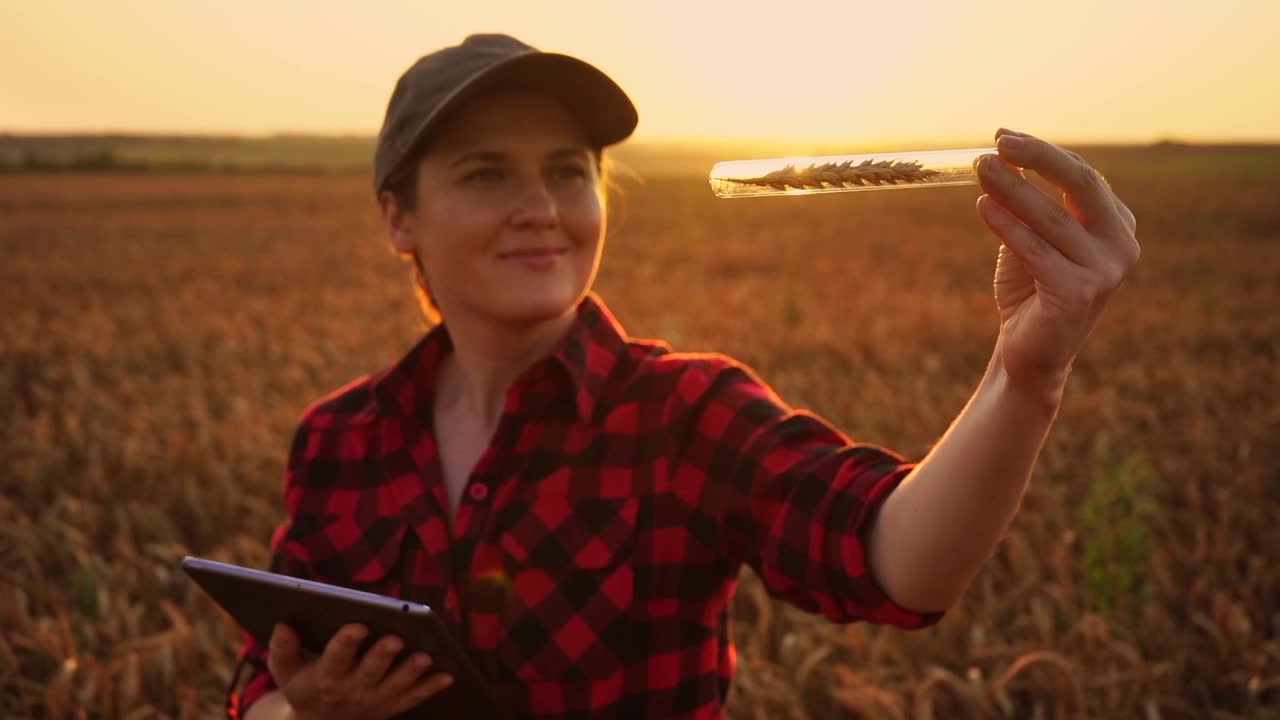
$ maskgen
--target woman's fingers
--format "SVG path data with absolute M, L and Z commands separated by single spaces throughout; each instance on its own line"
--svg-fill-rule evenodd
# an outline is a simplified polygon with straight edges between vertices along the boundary
M 1015 133 L 1002 128 L 997 134 L 996 144 L 1001 157 L 1018 166 L 1034 170 L 1062 190 L 1071 200 L 1071 204 L 1079 210 L 1083 224 L 1087 226 L 1105 226 L 1119 220 L 1113 194 L 1104 178 L 1079 155 L 1036 137 L 1022 133 Z
M 360 659 L 353 675 L 354 680 L 357 687 L 372 690 L 380 685 L 396 656 L 403 647 L 403 641 L 395 636 L 387 636 L 382 638 L 369 650 Z
M 395 707 L 395 713 L 399 714 L 411 708 L 444 690 L 453 684 L 453 676 L 446 673 L 437 673 L 418 682 L 400 697 L 398 703 Z
M 1136 219 L 1131 209 L 1116 196 L 1114 192 L 1109 192 L 1110 198 L 1121 221 L 1130 234 L 1136 233 Z M 1001 135 L 1010 135 L 1020 138 L 1030 138 L 1034 140 L 1034 136 L 1024 133 L 1000 127 L 996 133 L 996 140 L 997 144 Z M 1079 153 L 1059 147 L 1062 151 L 1082 165 L 1088 165 L 1087 161 Z M 1110 189 L 1110 183 L 1103 177 L 1099 175 L 1103 183 Z M 1085 212 L 1083 208 L 1076 208 L 1082 212 Z
M 1113 196 L 1116 207 L 1126 228 L 1131 235 L 1136 235 L 1136 217 L 1128 206 L 1120 200 L 1118 196 Z
M 1031 137 L 1029 134 L 1017 131 L 1007 128 L 1001 127 L 996 132 L 994 138 L 997 142 L 1002 135 L 1011 135 L 1019 137 Z
M 344 626 L 331 637 L 317 663 L 317 687 L 323 694 L 341 687 L 350 675 L 352 665 L 360 645 L 368 631 L 363 625 L 349 624 Z
M 296 672 L 300 663 L 300 643 L 296 632 L 289 626 L 282 624 L 276 624 L 269 640 L 267 664 L 269 672 L 278 686 L 284 686 Z
M 416 653 L 400 663 L 386 676 L 378 687 L 378 694 L 390 697 L 396 697 L 405 692 L 417 682 L 432 665 L 432 658 L 424 653 Z
M 1047 195 L 995 155 L 983 155 L 978 162 L 978 176 L 983 190 L 1034 232 L 1051 243 L 1065 256 L 1079 265 L 1089 266 L 1096 262 L 1096 252 L 1089 235 L 1067 208 Z
M 1047 279 L 1069 276 L 1074 270 L 1073 264 L 1056 248 L 1022 222 L 990 195 L 983 195 L 978 198 L 977 209 L 982 219 L 1004 244 L 1021 259 L 1036 279 Z

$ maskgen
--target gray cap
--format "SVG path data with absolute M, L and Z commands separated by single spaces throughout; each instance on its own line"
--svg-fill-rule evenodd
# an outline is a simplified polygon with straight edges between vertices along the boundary
M 494 87 L 509 86 L 539 89 L 559 99 L 582 123 L 593 145 L 603 147 L 623 140 L 633 132 L 639 119 L 636 109 L 624 91 L 603 72 L 582 60 L 562 54 L 543 52 L 512 37 L 500 34 L 473 34 L 458 45 L 441 49 L 418 59 L 396 82 L 377 141 L 374 159 L 374 195 L 381 193 L 388 178 L 450 110 Z

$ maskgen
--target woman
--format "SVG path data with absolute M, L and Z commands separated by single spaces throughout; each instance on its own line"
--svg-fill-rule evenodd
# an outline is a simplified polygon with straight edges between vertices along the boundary
M 358 380 L 307 409 L 293 444 L 284 483 L 288 518 L 273 536 L 273 570 L 421 601 L 440 611 L 508 707 L 523 715 L 718 716 L 734 669 L 726 612 L 742 562 L 752 565 L 772 594 L 837 622 L 864 620 L 912 628 L 933 624 L 956 602 L 1008 527 L 1057 409 L 1073 359 L 1108 297 L 1139 258 L 1133 216 L 1081 158 L 1029 135 L 1000 130 L 997 156 L 983 158 L 978 213 L 1002 242 L 994 289 L 1002 326 L 990 364 L 969 404 L 918 465 L 877 446 L 857 444 L 813 414 L 791 410 L 750 370 L 722 355 L 673 353 L 663 342 L 630 340 L 591 287 L 600 260 L 605 227 L 603 149 L 631 135 L 637 115 L 622 89 L 586 62 L 538 51 L 505 35 L 479 35 L 421 59 L 401 77 L 390 102 L 375 156 L 375 187 L 391 244 L 412 263 L 425 310 L 439 322 L 399 364 Z M 360 658 L 354 654 L 365 629 L 351 624 L 335 635 L 319 658 L 303 658 L 292 630 L 278 626 L 268 649 L 247 642 L 242 655 L 251 673 L 237 705 L 247 718 L 384 718 L 408 710 L 448 685 L 448 675 L 429 672 L 430 658 L 412 657 L 393 667 L 400 640 L 385 637 Z M 1065 190 L 1066 208 L 1037 190 L 1012 166 L 1032 168 Z

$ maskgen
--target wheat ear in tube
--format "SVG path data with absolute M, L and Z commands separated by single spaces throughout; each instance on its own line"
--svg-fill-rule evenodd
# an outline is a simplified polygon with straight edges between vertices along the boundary
M 708 180 L 717 197 L 738 197 L 804 194 L 974 184 L 978 182 L 975 164 L 980 155 L 997 153 L 993 147 L 945 150 L 914 151 L 728 161 L 715 163 Z

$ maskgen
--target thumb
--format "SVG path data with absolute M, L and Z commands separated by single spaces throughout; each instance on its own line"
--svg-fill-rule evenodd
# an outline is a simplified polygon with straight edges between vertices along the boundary
M 283 624 L 276 624 L 269 641 L 268 662 L 268 668 L 278 687 L 286 685 L 298 669 L 299 661 L 299 640 L 297 634 L 290 626 Z
M 996 304 L 999 315 L 1003 320 L 1036 292 L 1035 279 L 1020 258 L 1006 245 L 1002 244 L 999 250 L 994 274 L 993 283 Z

